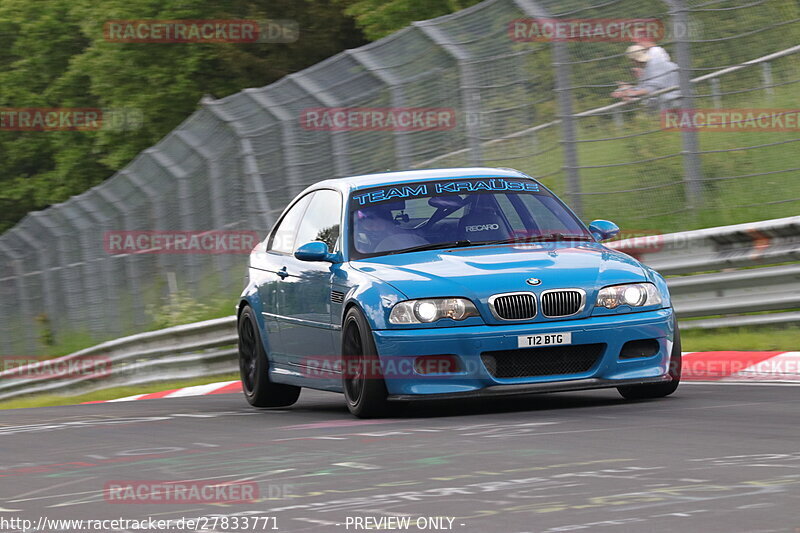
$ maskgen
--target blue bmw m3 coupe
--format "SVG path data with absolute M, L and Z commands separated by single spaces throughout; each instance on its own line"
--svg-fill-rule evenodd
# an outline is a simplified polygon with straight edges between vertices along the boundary
M 359 417 L 382 416 L 395 402 L 499 396 L 614 387 L 628 399 L 664 397 L 675 391 L 681 378 L 680 336 L 663 276 L 629 256 L 600 244 L 620 232 L 614 223 L 598 219 L 586 227 L 562 201 L 539 182 L 516 170 L 491 168 L 460 168 L 374 174 L 324 181 L 309 187 L 290 203 L 264 241 L 250 255 L 247 284 L 238 307 L 239 360 L 244 393 L 252 406 L 272 407 L 293 405 L 303 387 L 342 392 L 350 412 Z

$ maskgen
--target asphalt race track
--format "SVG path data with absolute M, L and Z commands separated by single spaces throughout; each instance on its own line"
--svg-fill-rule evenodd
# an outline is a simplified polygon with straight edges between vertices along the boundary
M 297 532 L 387 530 L 397 523 L 372 521 L 410 517 L 409 531 L 450 530 L 468 532 L 629 531 L 679 532 L 800 531 L 800 387 L 761 385 L 686 384 L 670 399 L 625 403 L 614 390 L 533 396 L 522 399 L 415 405 L 393 420 L 363 421 L 349 416 L 339 395 L 304 390 L 297 405 L 287 410 L 250 409 L 239 394 L 7 411 L 0 412 L 0 518 L 55 519 L 168 519 L 216 517 L 217 522 L 204 522 L 205 531 L 272 530 Z M 105 484 L 122 480 L 152 481 L 257 482 L 259 498 L 252 503 L 118 503 L 109 499 Z M 220 517 L 261 517 L 263 521 L 235 528 Z

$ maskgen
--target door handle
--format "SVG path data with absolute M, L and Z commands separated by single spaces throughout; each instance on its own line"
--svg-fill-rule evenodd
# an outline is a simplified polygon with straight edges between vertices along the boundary
M 289 276 L 289 275 L 285 266 L 282 269 L 277 272 L 277 275 L 282 279 L 284 279 Z

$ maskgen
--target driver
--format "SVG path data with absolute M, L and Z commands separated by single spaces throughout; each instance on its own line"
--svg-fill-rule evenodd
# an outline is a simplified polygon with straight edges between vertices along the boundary
M 356 249 L 363 253 L 371 253 L 382 240 L 397 232 L 397 227 L 390 206 L 386 204 L 379 204 L 358 210 L 355 214 L 355 231 Z

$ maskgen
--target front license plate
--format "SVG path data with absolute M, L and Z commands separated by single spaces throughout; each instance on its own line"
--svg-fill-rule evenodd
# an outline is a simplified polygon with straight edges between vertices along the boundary
M 571 344 L 571 333 L 547 333 L 543 334 L 521 335 L 518 338 L 518 347 L 521 348 L 536 347 L 560 345 L 566 345 Z

